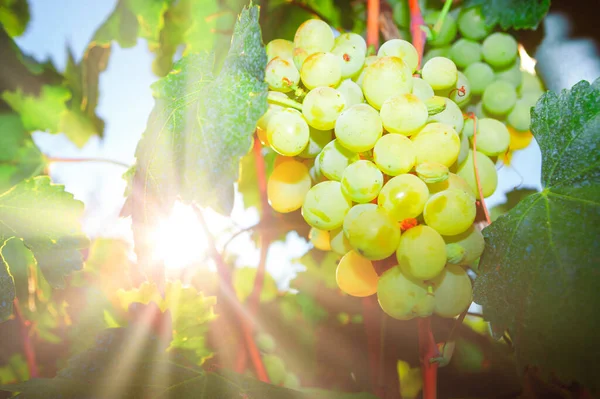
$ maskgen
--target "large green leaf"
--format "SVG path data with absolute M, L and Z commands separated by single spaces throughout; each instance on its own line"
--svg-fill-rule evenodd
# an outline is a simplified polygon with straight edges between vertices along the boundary
M 482 13 L 485 17 L 486 25 L 493 26 L 499 24 L 502 29 L 507 30 L 511 28 L 518 29 L 535 29 L 549 10 L 550 6 L 550 0 L 466 0 L 465 7 L 481 6 Z
M 13 303 L 16 293 L 14 281 L 7 264 L 2 255 L 2 247 L 0 247 L 0 322 L 4 322 L 12 315 L 13 309 Z
M 583 81 L 559 94 L 549 92 L 542 97 L 532 111 L 532 131 L 542 150 L 542 192 L 529 196 L 505 215 L 500 217 L 484 230 L 486 249 L 479 265 L 480 273 L 475 283 L 475 301 L 483 306 L 484 315 L 493 323 L 508 329 L 514 341 L 518 363 L 522 367 L 526 365 L 538 366 L 546 372 L 553 372 L 564 381 L 577 380 L 596 390 L 600 385 L 597 374 L 600 351 L 596 337 L 600 329 L 600 289 L 600 190 L 600 79 L 591 84 Z
M 30 14 L 27 0 L 0 0 L 0 24 L 6 31 L 9 35 L 13 37 L 22 35 L 24 32 L 30 19 Z

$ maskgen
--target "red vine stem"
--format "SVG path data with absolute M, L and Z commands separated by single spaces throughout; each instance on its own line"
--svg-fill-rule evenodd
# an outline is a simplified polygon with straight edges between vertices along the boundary
M 431 360 L 439 356 L 438 350 L 431 329 L 431 319 L 427 317 L 418 319 L 418 334 L 420 358 L 421 362 L 421 367 L 423 378 L 423 399 L 436 399 L 437 395 L 437 375 L 438 363 Z
M 413 44 L 416 49 L 419 56 L 419 61 L 417 69 L 420 69 L 423 56 L 426 39 L 426 33 L 422 28 L 425 24 L 419 5 L 418 0 L 409 0 L 410 17 L 411 21 L 410 26 L 410 30 L 412 37 Z
M 31 322 L 24 318 L 17 298 L 15 297 L 13 304 L 14 314 L 19 326 L 22 344 L 24 353 L 28 367 L 30 378 L 37 378 L 39 375 L 34 348 L 31 339 L 30 334 Z
M 379 24 L 380 4 L 380 0 L 368 0 L 367 7 L 367 46 L 373 46 L 377 52 L 379 45 Z
M 477 127 L 476 122 L 477 118 L 474 113 L 470 112 L 468 116 L 473 120 L 473 160 L 476 182 L 480 199 L 481 204 L 484 212 L 487 224 L 491 224 L 491 219 L 484 199 L 482 186 L 481 185 L 478 167 L 477 162 Z

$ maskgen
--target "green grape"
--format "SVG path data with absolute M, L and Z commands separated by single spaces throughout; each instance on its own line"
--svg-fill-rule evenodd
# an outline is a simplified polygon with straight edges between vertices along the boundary
M 372 149 L 377 141 L 382 136 L 383 128 L 381 118 L 379 113 L 374 108 L 367 104 L 356 104 L 344 110 L 335 123 L 335 133 L 338 143 L 353 152 L 363 152 Z
M 341 66 L 341 75 L 343 79 L 349 78 L 358 74 L 362 68 L 364 64 L 366 56 L 366 51 L 362 44 L 354 44 L 349 41 L 343 41 L 336 44 L 331 51 L 333 54 L 337 56 Z M 363 39 L 358 34 L 357 36 Z
M 330 242 L 331 250 L 337 254 L 342 256 L 346 254 L 353 249 L 344 233 L 342 228 L 338 228 L 330 231 Z
M 508 82 L 512 84 L 515 88 L 515 89 L 519 88 L 522 82 L 522 76 L 520 68 L 520 60 L 518 57 L 517 60 L 511 65 L 503 69 L 496 71 L 496 80 L 500 80 Z
M 379 139 L 375 145 L 373 152 L 373 158 L 375 163 L 381 171 L 391 176 L 395 176 L 409 172 L 415 164 L 416 160 L 416 155 L 413 142 L 405 136 L 397 134 L 386 134 Z
M 488 85 L 484 91 L 482 98 L 482 101 L 485 111 L 498 116 L 502 116 L 508 114 L 515 105 L 517 98 L 515 87 L 510 83 L 499 80 L 501 81 L 496 81 Z
M 510 135 L 508 130 L 502 122 L 492 118 L 483 118 L 477 120 L 477 151 L 478 151 L 488 156 L 496 156 L 506 152 L 510 143 Z
M 264 352 L 271 353 L 275 350 L 276 346 L 275 340 L 274 339 L 272 335 L 265 333 L 259 333 L 256 338 L 256 343 L 259 349 Z
M 422 61 L 422 65 L 423 65 L 433 58 L 436 57 L 443 57 L 448 58 L 449 56 L 450 50 L 450 46 L 442 46 L 444 47 L 433 48 L 427 51 L 427 52 L 424 56 Z
M 459 15 L 458 20 L 458 28 L 462 36 L 463 36 L 472 40 L 481 40 L 490 34 L 490 29 L 486 23 L 485 18 L 481 15 L 481 11 L 479 7 L 473 7 L 471 8 L 463 9 Z
M 447 14 L 441 27 L 440 32 L 434 33 L 434 37 L 432 40 L 428 40 L 428 44 L 435 47 L 439 47 L 447 45 L 454 41 L 457 34 L 457 25 L 456 20 L 451 14 Z M 440 14 L 439 10 L 426 15 L 424 19 L 426 24 L 431 26 L 435 25 L 437 21 Z
M 275 355 L 268 354 L 262 356 L 263 363 L 265 367 L 268 376 L 271 383 L 277 385 L 283 383 L 287 374 L 285 364 L 281 358 Z
M 493 194 L 497 186 L 498 180 L 497 172 L 494 163 L 485 155 L 478 151 L 477 152 L 477 167 L 480 181 L 484 198 Z M 469 149 L 469 154 L 466 160 L 458 166 L 457 175 L 463 178 L 469 185 L 475 193 L 475 198 L 480 199 L 479 192 L 476 181 L 475 170 L 473 160 L 473 151 Z
M 429 197 L 429 192 L 426 184 L 417 177 L 411 174 L 404 174 L 392 178 L 384 185 L 379 194 L 378 201 L 379 206 L 387 211 L 393 220 L 399 222 L 405 219 L 418 217 L 422 212 Z
M 267 134 L 267 127 L 269 122 L 271 118 L 276 112 L 285 109 L 281 106 L 276 104 L 269 104 L 266 113 L 258 120 L 257 125 L 257 135 L 259 139 L 264 146 L 269 146 Z M 285 94 L 277 92 L 270 92 L 271 95 L 277 93 L 277 96 L 282 96 L 288 98 Z
M 311 180 L 308 169 L 303 163 L 295 160 L 290 160 L 277 165 L 269 177 L 267 185 L 267 197 L 272 208 L 276 211 L 282 213 L 286 213 L 294 211 L 300 208 L 304 202 L 304 198 L 311 187 Z
M 519 88 L 519 95 L 523 95 L 526 93 L 539 93 L 540 96 L 544 92 L 544 88 L 542 83 L 536 74 L 535 75 L 523 70 L 521 71 L 522 79 L 521 77 L 522 82 Z
M 483 52 L 483 57 L 486 62 L 495 68 L 503 68 L 508 66 L 516 60 L 518 49 L 516 40 L 509 34 L 501 32 L 496 32 L 487 37 L 483 42 L 482 48 Z
M 362 256 L 356 251 L 352 250 L 344 255 L 338 264 L 336 272 L 336 281 L 340 289 L 347 294 L 356 297 L 364 297 L 372 295 L 377 292 L 377 285 L 379 278 L 370 260 Z
M 523 93 L 522 97 L 519 99 L 531 107 L 535 107 L 535 106 L 543 93 L 539 93 L 529 92 L 527 93 Z
M 467 273 L 462 267 L 455 265 L 447 265 L 440 275 L 431 282 L 435 286 L 434 293 L 434 313 L 442 317 L 452 318 L 457 316 L 469 307 L 472 301 L 472 283 Z
M 336 123 L 336 119 L 338 118 L 345 107 L 345 100 L 342 94 L 334 88 L 328 87 L 317 87 L 308 92 L 304 99 L 302 106 L 302 112 L 308 124 L 315 129 L 324 130 L 333 129 Z
M 452 90 L 449 96 L 449 98 L 453 101 L 462 109 L 466 107 L 469 103 L 472 96 L 472 92 L 471 85 L 468 79 L 465 74 L 459 71 L 455 90 Z
M 465 38 L 461 38 L 452 45 L 450 49 L 449 56 L 459 68 L 463 69 L 476 62 L 480 62 L 482 59 L 482 46 L 478 42 Z
M 294 48 L 293 53 L 293 61 L 295 66 L 300 72 L 303 64 L 306 59 L 310 54 L 305 50 L 301 48 Z
M 328 24 L 320 20 L 315 19 L 311 19 L 301 24 L 295 33 L 294 42 L 294 47 L 303 49 L 310 55 L 319 52 L 328 52 L 334 47 L 334 35 L 332 30 Z
M 314 246 L 316 248 L 320 250 L 327 251 L 331 251 L 330 239 L 330 235 L 329 231 L 317 229 L 312 226 L 309 233 L 309 239 Z
M 314 162 L 313 166 L 309 168 L 309 174 L 313 183 L 319 183 L 326 180 L 326 179 L 321 172 L 319 163 L 318 158 L 314 158 Z
M 433 195 L 446 190 L 453 189 L 461 190 L 472 197 L 473 199 L 477 198 L 475 192 L 466 180 L 454 173 L 449 173 L 447 180 L 438 183 L 428 184 L 428 188 L 431 196 Z
M 400 230 L 395 222 L 386 211 L 375 204 L 359 204 L 352 207 L 344 219 L 343 226 L 344 233 L 352 247 L 361 255 L 370 260 L 379 260 L 387 258 L 395 252 L 400 238 Z
M 265 80 L 269 86 L 270 90 L 282 92 L 288 92 L 292 90 L 292 87 L 298 85 L 300 78 L 299 72 L 291 61 L 277 57 L 276 57 L 267 64 L 265 75 Z
M 426 82 L 426 81 L 422 79 L 417 77 L 413 77 L 413 85 L 412 94 L 418 97 L 421 101 L 425 101 L 429 99 L 434 96 L 434 91 L 430 84 Z
M 383 185 L 383 174 L 372 161 L 365 160 L 360 160 L 349 165 L 344 171 L 341 182 L 342 186 L 342 192 L 354 202 L 361 203 L 366 203 L 371 201 L 377 197 Z
M 348 108 L 354 105 L 364 103 L 364 97 L 361 89 L 359 85 L 350 79 L 345 79 L 337 86 L 337 90 L 341 93 L 344 98 L 345 102 L 345 107 Z
M 411 69 L 411 73 L 415 71 L 418 65 L 419 57 L 416 49 L 410 42 L 399 39 L 392 39 L 385 42 L 379 49 L 377 55 L 378 57 L 392 56 L 400 58 Z
M 365 39 L 360 35 L 355 33 L 349 32 L 341 33 L 336 39 L 335 37 L 335 42 L 334 46 L 350 45 L 358 49 L 365 55 L 367 51 L 367 45 Z
M 480 257 L 484 251 L 485 245 L 484 237 L 479 229 L 472 225 L 464 232 L 460 234 L 452 236 L 443 236 L 447 246 L 452 245 L 459 245 L 464 251 L 464 255 L 459 264 L 470 265 Z
M 400 95 L 396 95 L 388 98 L 383 104 L 380 111 L 381 120 L 386 130 L 391 133 L 396 133 L 409 136 L 417 132 L 426 124 L 428 116 L 427 105 L 416 96 L 409 93 Z
M 410 138 L 414 145 L 417 165 L 424 162 L 435 162 L 443 164 L 449 167 L 456 161 L 460 150 L 460 140 L 459 136 L 454 129 L 450 125 L 442 123 L 429 123 L 418 133 Z
M 437 193 L 431 196 L 425 205 L 423 216 L 426 224 L 434 229 L 439 233 L 443 235 L 454 235 L 459 234 L 467 230 L 471 226 L 475 219 L 476 213 L 475 199 L 461 190 L 451 189 Z
M 395 266 L 381 274 L 379 280 L 377 290 L 378 301 L 382 310 L 391 317 L 401 320 L 409 320 L 415 317 L 425 317 L 431 315 L 433 311 L 435 300 L 429 285 L 426 285 L 423 281 L 415 279 L 407 275 L 401 270 L 399 266 Z
M 461 246 L 457 244 L 446 244 L 446 254 L 447 262 L 451 264 L 461 264 L 466 255 L 466 250 Z
M 299 378 L 294 374 L 292 373 L 287 373 L 283 383 L 283 386 L 290 389 L 299 389 L 301 386 Z
M 463 133 L 460 137 L 461 142 L 460 143 L 460 149 L 458 157 L 456 163 L 459 164 L 461 163 L 467 158 L 469 150 L 471 146 L 471 144 L 467 135 Z M 472 121 L 472 119 L 467 119 L 466 123 L 465 121 L 465 126 L 470 121 Z M 463 127 L 463 131 L 464 133 L 464 129 Z
M 309 128 L 301 113 L 294 109 L 287 108 L 279 111 L 272 115 L 267 126 L 267 138 L 272 148 L 278 153 L 287 156 L 295 156 L 302 152 L 307 145 L 309 140 Z
M 442 182 L 448 179 L 449 174 L 449 170 L 447 166 L 439 163 L 431 162 L 425 162 L 416 166 L 415 171 L 417 175 L 424 183 L 428 184 L 432 184 Z
M 341 183 L 334 181 L 326 181 L 317 184 L 310 189 L 306 195 L 302 208 L 302 215 L 307 223 L 311 226 L 323 230 L 331 230 L 342 226 L 346 214 L 352 205 L 351 201 L 344 196 L 341 190 Z
M 519 99 L 516 103 L 514 107 L 508 115 L 507 118 L 508 123 L 516 130 L 522 132 L 529 131 L 530 127 L 531 119 L 530 111 L 531 105 L 527 100 Z
M 464 73 L 470 84 L 471 90 L 474 95 L 481 95 L 489 84 L 493 82 L 495 78 L 494 70 L 486 63 L 482 62 L 476 62 L 471 64 L 465 69 Z
M 441 235 L 429 226 L 419 225 L 404 232 L 401 236 L 399 245 L 396 252 L 398 263 L 404 274 L 420 280 L 426 280 L 434 278 L 443 270 L 446 263 L 446 252 L 445 243 Z
M 341 77 L 341 65 L 336 55 L 329 53 L 318 52 L 311 55 L 305 59 L 300 72 L 302 83 L 309 89 L 313 89 L 320 86 L 327 86 L 334 87 L 339 84 Z
M 333 130 L 319 130 L 309 127 L 310 133 L 308 145 L 305 148 L 298 156 L 302 158 L 306 158 L 308 159 L 317 157 L 318 155 L 323 149 L 333 138 Z
M 276 57 L 292 62 L 293 60 L 293 53 L 294 45 L 291 41 L 283 39 L 274 39 L 269 42 L 266 46 L 266 51 L 269 62 Z
M 353 78 L 356 83 L 362 88 L 362 83 L 364 79 L 364 77 L 368 68 L 380 58 L 376 56 L 367 56 L 365 60 L 365 63 L 359 74 L 354 78 Z
M 452 60 L 444 57 L 434 57 L 425 63 L 422 70 L 422 78 L 429 83 L 434 90 L 442 90 L 454 87 L 458 79 L 458 71 L 456 66 Z
M 462 111 L 459 107 L 455 102 L 448 98 L 444 98 L 446 108 L 441 112 L 428 117 L 427 123 L 437 122 L 445 124 L 450 126 L 457 132 L 462 131 L 464 124 L 464 119 Z
M 375 109 L 380 109 L 385 100 L 392 96 L 411 92 L 413 83 L 411 70 L 400 58 L 394 57 L 381 57 L 367 68 L 362 84 L 363 91 L 366 99 Z
M 336 138 L 326 145 L 317 158 L 319 162 L 319 167 L 322 174 L 330 180 L 341 181 L 343 172 L 347 166 L 354 162 L 359 160 L 358 154 L 347 149 L 339 143 Z

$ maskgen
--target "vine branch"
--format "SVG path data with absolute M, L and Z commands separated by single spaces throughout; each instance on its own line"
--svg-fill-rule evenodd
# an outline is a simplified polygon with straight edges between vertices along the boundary
M 409 0 L 410 18 L 410 30 L 412 37 L 413 44 L 417 51 L 419 58 L 417 69 L 420 69 L 423 56 L 426 39 L 426 32 L 422 28 L 425 24 L 419 5 L 418 0 Z
M 369 47 L 373 46 L 376 52 L 379 46 L 379 29 L 380 7 L 380 0 L 367 0 L 367 46 Z
M 30 334 L 31 322 L 24 318 L 17 298 L 15 297 L 13 304 L 15 318 L 18 324 L 24 353 L 29 372 L 30 378 L 35 378 L 39 377 L 35 351 L 32 343 Z
M 434 359 L 439 357 L 439 353 L 431 329 L 431 318 L 429 317 L 418 319 L 418 336 L 421 367 L 423 378 L 423 399 L 436 399 L 437 395 L 437 391 L 436 387 L 437 383 L 437 375 L 438 363 Z

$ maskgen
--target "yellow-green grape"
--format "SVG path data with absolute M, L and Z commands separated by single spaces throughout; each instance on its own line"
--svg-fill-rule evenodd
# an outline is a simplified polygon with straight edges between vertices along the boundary
M 449 53 L 450 57 L 459 68 L 463 69 L 467 67 L 471 64 L 476 62 L 480 62 L 482 58 L 482 49 L 481 44 L 476 41 L 464 38 L 461 38 L 452 45 Z
M 295 374 L 291 373 L 286 373 L 286 376 L 283 383 L 283 386 L 290 389 L 298 389 L 302 386 L 299 379 Z
M 452 90 L 450 94 L 449 98 L 453 101 L 462 109 L 466 107 L 469 103 L 472 96 L 472 92 L 471 85 L 468 79 L 464 73 L 459 71 L 458 74 L 458 80 L 456 86 L 456 90 Z
M 294 47 L 304 49 L 309 55 L 319 52 L 328 52 L 334 47 L 334 35 L 332 30 L 328 24 L 318 19 L 311 19 L 301 24 L 295 33 L 294 42 Z
M 422 79 L 417 77 L 413 77 L 413 85 L 412 94 L 418 97 L 421 101 L 425 101 L 434 96 L 434 91 L 430 84 L 426 82 L 426 81 Z
M 360 35 L 355 33 L 349 32 L 341 33 L 336 39 L 335 37 L 334 46 L 351 45 L 366 54 L 367 50 L 367 45 L 365 39 Z
M 291 41 L 283 39 L 274 39 L 269 42 L 266 46 L 266 51 L 269 62 L 276 57 L 287 60 L 293 63 L 293 53 L 294 45 Z
M 407 275 L 420 280 L 426 280 L 434 278 L 443 270 L 446 263 L 446 245 L 441 235 L 429 226 L 419 225 L 404 232 L 401 237 L 399 245 L 396 252 L 396 256 L 401 269 Z
M 325 176 L 323 176 L 320 170 L 320 166 L 319 162 L 318 157 L 314 159 L 314 163 L 309 169 L 309 174 L 311 178 L 311 179 L 314 184 L 322 182 L 326 180 Z
M 276 348 L 276 344 L 274 338 L 270 334 L 264 333 L 258 333 L 256 339 L 256 343 L 259 349 L 264 352 L 268 353 L 272 353 L 275 349 Z
M 366 42 L 360 35 L 353 33 L 345 33 L 336 38 L 334 48 L 330 51 L 339 57 L 342 71 L 342 78 L 348 78 L 357 75 L 363 67 L 366 56 Z
M 302 158 L 316 158 L 323 149 L 333 138 L 333 130 L 318 130 L 311 127 L 310 128 L 309 144 L 305 148 L 298 156 Z
M 330 242 L 331 250 L 337 254 L 342 256 L 346 254 L 353 249 L 344 233 L 342 228 L 338 228 L 330 231 Z
M 396 319 L 403 320 L 409 320 L 415 317 L 425 317 L 433 314 L 434 304 L 434 298 L 429 285 L 420 280 L 411 277 L 402 272 L 399 266 L 395 266 L 382 274 L 379 279 L 377 290 L 378 301 L 382 310 L 388 315 Z
M 359 203 L 366 203 L 371 201 L 377 197 L 383 185 L 383 174 L 372 161 L 364 160 L 360 160 L 350 165 L 344 170 L 341 182 L 343 193 L 353 201 Z
M 479 229 L 472 225 L 464 232 L 460 234 L 452 236 L 443 236 L 445 243 L 446 241 L 447 248 L 453 245 L 458 246 L 464 250 L 464 254 L 461 260 L 456 264 L 470 265 L 480 257 L 484 251 L 485 245 L 484 237 Z
M 414 146 L 416 157 L 416 163 L 419 164 L 425 162 L 435 162 L 443 164 L 449 167 L 457 160 L 460 149 L 460 140 L 459 136 L 452 126 L 442 123 L 429 123 L 420 132 L 411 137 Z
M 516 88 L 520 87 L 522 80 L 522 76 L 520 68 L 521 62 L 520 58 L 517 57 L 516 61 L 507 67 L 503 69 L 496 71 L 495 78 L 496 76 L 496 80 L 503 80 L 508 82 L 512 84 Z
M 453 61 L 448 58 L 442 57 L 433 57 L 424 64 L 422 71 L 422 78 L 431 85 L 434 90 L 442 90 L 454 87 L 458 79 L 458 71 L 456 66 Z
M 469 307 L 472 301 L 472 283 L 466 271 L 460 266 L 449 264 L 432 282 L 434 289 L 434 313 L 442 317 L 452 318 L 457 316 Z
M 436 114 L 428 117 L 427 123 L 436 122 L 443 123 L 451 126 L 457 132 L 461 132 L 463 128 L 464 123 L 464 119 L 462 111 L 459 107 L 455 102 L 448 98 L 444 98 L 446 107 L 442 112 Z
M 285 107 L 275 104 L 269 104 L 266 113 L 258 120 L 257 125 L 257 134 L 261 143 L 265 146 L 269 146 L 267 134 L 267 129 L 268 123 L 273 115 L 278 111 L 283 110 Z M 287 97 L 284 93 L 276 92 L 271 92 L 268 94 L 274 95 L 275 93 L 277 97 L 281 96 L 287 98 Z
M 430 184 L 442 182 L 448 179 L 449 175 L 449 170 L 447 166 L 439 163 L 433 162 L 425 162 L 416 166 L 415 171 L 417 175 L 421 180 L 427 184 Z
M 480 7 L 470 7 L 462 10 L 458 18 L 458 28 L 461 34 L 465 37 L 474 40 L 481 40 L 490 34 L 490 27 L 486 24 L 485 19 L 481 14 L 481 10 Z
M 476 198 L 475 192 L 466 180 L 454 173 L 449 173 L 447 180 L 438 183 L 428 184 L 428 188 L 431 195 L 450 189 L 456 189 L 461 190 L 472 197 L 472 198 Z
M 387 258 L 395 252 L 400 238 L 400 229 L 398 225 L 384 209 L 370 203 L 368 204 L 358 204 L 351 208 L 344 219 L 343 226 L 344 233 L 348 239 L 351 246 L 360 254 L 370 260 L 379 260 Z
M 293 53 L 293 60 L 295 67 L 296 65 L 297 70 L 301 71 L 302 66 L 304 62 L 309 55 L 310 55 L 305 49 L 301 48 L 294 48 Z
M 389 98 L 383 103 L 380 113 L 383 125 L 388 132 L 401 134 L 409 136 L 415 133 L 423 127 L 427 121 L 428 115 L 427 105 L 416 96 L 407 92 L 406 94 L 396 95 Z
M 481 186 L 484 198 L 493 194 L 498 184 L 498 175 L 494 163 L 485 155 L 478 151 L 477 152 L 477 167 Z M 475 198 L 480 199 L 479 190 L 477 184 L 473 159 L 473 151 L 469 149 L 469 153 L 466 160 L 458 166 L 457 175 L 464 179 L 475 193 Z
M 510 143 L 510 135 L 508 130 L 502 122 L 492 118 L 483 118 L 477 120 L 477 151 L 478 151 L 488 156 L 497 156 L 506 152 Z M 472 133 L 468 136 L 472 137 Z
M 447 262 L 451 264 L 461 264 L 466 255 L 466 251 L 465 248 L 457 244 L 446 244 L 446 254 Z
M 461 190 L 450 189 L 438 193 L 431 196 L 425 205 L 423 216 L 426 224 L 442 235 L 454 235 L 459 234 L 465 231 L 471 226 L 475 219 L 476 215 L 476 207 L 474 198 Z
M 411 69 L 399 57 L 387 57 L 381 57 L 367 68 L 362 83 L 363 92 L 367 100 L 374 108 L 379 109 L 387 99 L 395 95 L 411 93 L 413 84 Z
M 419 58 L 416 48 L 409 42 L 401 39 L 392 39 L 385 42 L 379 49 L 377 55 L 378 57 L 392 56 L 400 58 L 411 69 L 411 73 L 415 71 L 417 67 Z
M 320 250 L 327 251 L 331 250 L 330 239 L 330 235 L 329 231 L 317 229 L 312 227 L 309 233 L 309 239 L 314 246 L 316 248 Z
M 350 151 L 357 152 L 364 152 L 373 148 L 378 139 L 382 136 L 383 130 L 380 114 L 374 108 L 367 104 L 356 104 L 344 110 L 335 122 L 335 134 L 339 143 Z
M 303 63 L 300 72 L 302 83 L 309 89 L 313 89 L 320 86 L 327 86 L 334 87 L 339 84 L 341 77 L 341 65 L 338 59 L 334 54 L 319 52 L 311 55 L 306 58 Z
M 486 87 L 494 81 L 495 77 L 494 71 L 487 63 L 483 62 L 477 62 L 468 66 L 464 71 L 464 73 L 470 84 L 471 90 L 474 95 L 481 95 L 484 91 Z
M 542 83 L 537 75 L 530 73 L 526 71 L 521 71 L 522 78 L 521 85 L 518 90 L 518 95 L 522 96 L 526 93 L 534 93 L 540 96 L 544 93 L 544 88 Z
M 318 87 L 311 90 L 304 99 L 302 106 L 302 112 L 308 124 L 315 129 L 323 130 L 327 130 L 331 129 L 335 126 L 336 120 L 345 107 L 345 100 L 342 94 L 334 88 L 328 87 Z
M 353 250 L 344 255 L 337 266 L 336 275 L 336 280 L 339 287 L 342 291 L 349 295 L 357 297 L 364 297 L 372 295 L 377 292 L 377 285 L 379 278 L 375 270 L 371 261 L 361 255 L 357 252 Z
M 516 59 L 518 50 L 516 40 L 509 34 L 502 32 L 491 33 L 482 43 L 483 59 L 494 68 L 502 68 L 508 66 Z
M 262 355 L 262 359 L 270 382 L 276 385 L 278 385 L 284 382 L 286 375 L 286 371 L 285 364 L 281 358 L 275 355 L 270 354 Z
M 402 135 L 396 134 L 386 134 L 379 139 L 375 145 L 373 152 L 373 158 L 375 163 L 381 171 L 390 176 L 395 176 L 409 172 L 415 164 L 416 160 L 416 153 L 413 142 L 408 138 Z
M 307 145 L 309 140 L 309 129 L 308 125 L 300 112 L 294 109 L 287 108 L 275 113 L 270 119 L 267 128 L 267 138 L 272 148 L 279 154 L 287 156 L 295 156 L 302 152 Z
M 516 130 L 520 132 L 525 132 L 529 131 L 530 127 L 531 120 L 530 111 L 531 106 L 526 100 L 518 99 L 514 107 L 508 115 L 507 118 L 508 123 Z
M 267 64 L 265 75 L 265 80 L 269 86 L 269 89 L 280 92 L 288 92 L 292 90 L 292 87 L 298 85 L 300 79 L 300 75 L 292 61 L 280 58 L 281 57 L 276 57 Z
M 323 230 L 331 230 L 339 227 L 343 224 L 345 215 L 349 211 L 352 204 L 350 200 L 343 195 L 340 183 L 335 181 L 326 181 L 317 184 L 310 189 L 306 195 L 302 208 L 302 214 L 305 220 L 310 226 Z
M 488 85 L 483 92 L 482 103 L 485 111 L 498 116 L 503 116 L 509 113 L 515 105 L 517 98 L 516 88 L 511 83 L 501 80 L 497 80 Z
M 330 180 L 341 181 L 343 173 L 347 166 L 359 160 L 359 155 L 347 149 L 340 144 L 336 138 L 326 145 L 318 156 L 319 167 L 322 174 Z
M 416 176 L 409 174 L 403 174 L 390 179 L 383 187 L 380 192 L 378 199 L 379 206 L 386 210 L 395 221 L 399 222 L 405 219 L 418 217 L 423 211 L 425 205 L 429 197 L 429 192 L 426 184 Z
M 308 169 L 303 163 L 293 160 L 282 163 L 275 167 L 268 180 L 267 189 L 267 194 L 270 205 L 276 211 L 282 213 L 286 213 L 294 211 L 300 208 L 303 204 L 304 198 L 311 187 L 311 180 Z
M 350 79 L 344 79 L 336 88 L 342 95 L 344 97 L 346 109 L 354 105 L 364 103 L 364 97 L 361 89 L 359 85 Z
M 365 62 L 362 69 L 361 70 L 353 79 L 362 89 L 362 85 L 364 78 L 364 77 L 368 68 L 369 67 L 379 59 L 379 57 L 375 56 L 368 56 L 365 58 Z

